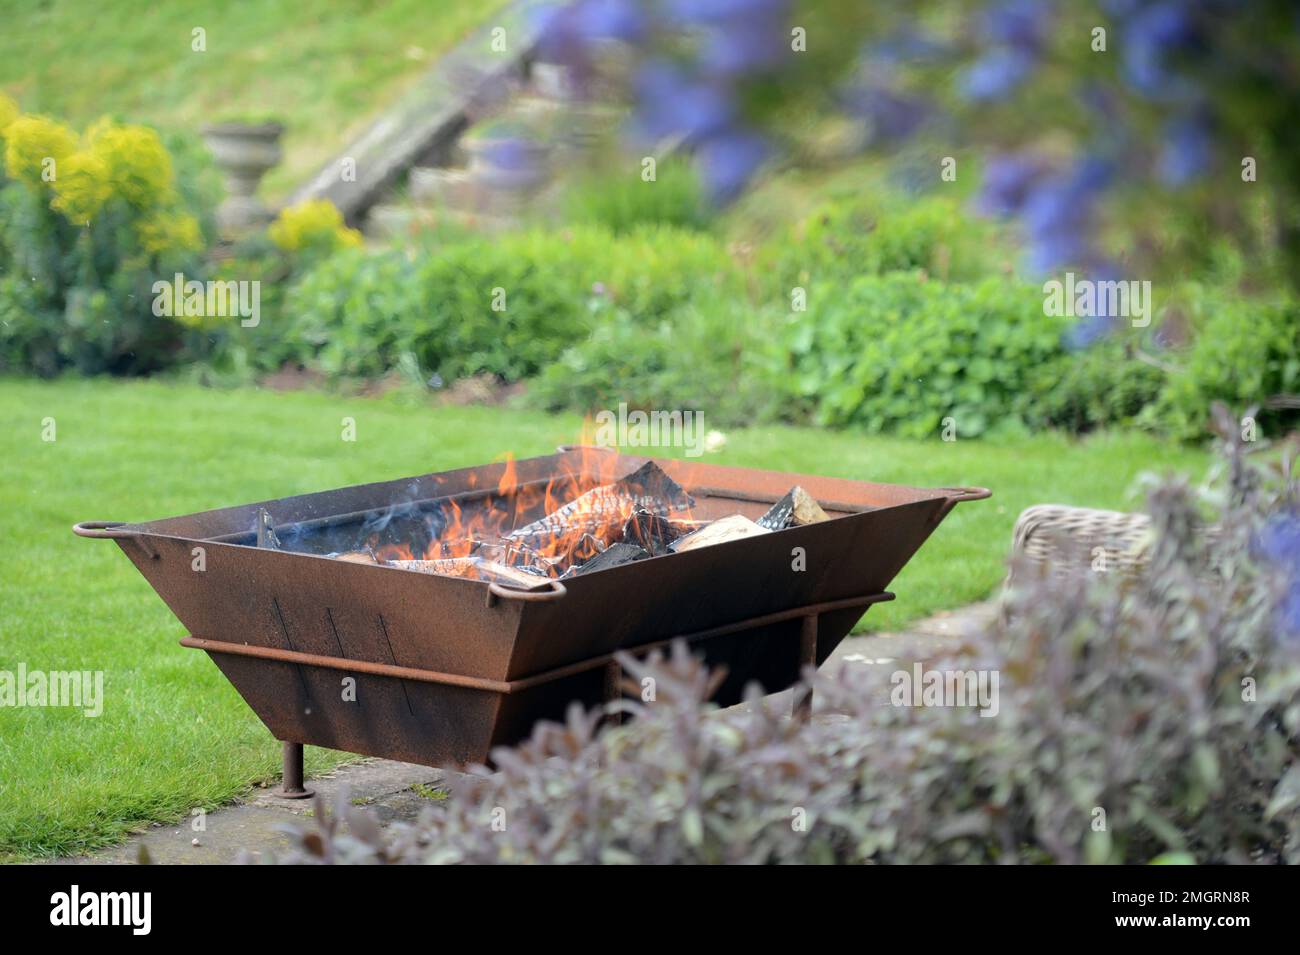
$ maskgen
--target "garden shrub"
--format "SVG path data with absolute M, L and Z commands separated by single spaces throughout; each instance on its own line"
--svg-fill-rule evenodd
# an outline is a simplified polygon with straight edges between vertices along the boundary
M 617 407 L 621 401 L 640 409 L 691 409 L 700 411 L 715 425 L 734 425 L 774 416 L 778 399 L 769 389 L 764 358 L 767 339 L 780 320 L 770 309 L 752 308 L 702 289 L 693 300 L 655 321 L 641 321 L 626 310 L 602 301 L 589 337 L 563 351 L 530 386 L 529 395 L 549 410 L 574 409 L 586 412 Z
M 795 409 L 805 408 L 818 425 L 857 426 L 871 432 L 892 432 L 911 437 L 934 437 L 945 417 L 953 416 L 959 436 L 976 436 L 999 426 L 1006 428 L 1029 423 L 1035 398 L 1031 386 L 1040 367 L 1062 354 L 1062 324 L 1044 317 L 1039 290 L 1008 280 L 993 278 L 969 285 L 928 280 L 918 272 L 862 276 L 844 286 L 813 285 L 808 292 L 808 311 L 791 313 L 781 338 L 788 357 L 779 375 Z
M 1142 345 L 1134 336 L 1117 333 L 1084 347 L 1071 349 L 1031 374 L 1031 391 L 1036 396 L 1030 419 L 1035 427 L 1055 427 L 1074 434 L 1110 426 L 1127 426 L 1148 418 L 1165 384 L 1166 374 L 1160 367 L 1137 358 L 1135 352 Z
M 287 295 L 285 307 L 290 340 L 300 343 L 302 363 L 333 376 L 375 376 L 395 367 L 405 354 L 427 372 L 447 381 L 487 373 L 511 382 L 536 375 L 566 349 L 581 342 L 618 307 L 645 324 L 656 322 L 700 293 L 720 289 L 742 294 L 742 283 L 724 249 L 709 236 L 667 228 L 644 228 L 617 239 L 606 229 L 592 227 L 553 232 L 534 231 L 465 240 L 422 255 L 396 250 L 378 253 L 354 252 L 335 256 L 307 274 Z
M 1216 399 L 1238 406 L 1261 405 L 1271 396 L 1300 394 L 1300 304 L 1291 298 L 1269 302 L 1223 294 L 1202 294 L 1193 303 L 1193 337 L 1189 347 L 1168 357 L 1176 367 L 1146 418 L 1148 423 L 1181 439 L 1200 439 L 1206 434 L 1205 408 Z M 1270 433 L 1300 424 L 1300 414 L 1262 410 L 1260 423 Z
M 1086 348 L 1066 349 L 1068 322 L 1043 315 L 1041 290 L 1010 277 L 988 277 L 976 282 L 940 281 L 922 271 L 848 275 L 808 284 L 806 312 L 788 311 L 785 295 L 765 300 L 751 288 L 768 281 L 711 235 L 668 228 L 641 228 L 620 236 L 600 226 L 556 231 L 536 230 L 490 238 L 470 236 L 426 250 L 413 248 L 367 251 L 332 242 L 337 252 L 305 260 L 307 272 L 287 292 L 284 320 L 234 336 L 248 352 L 242 363 L 268 370 L 293 361 L 337 378 L 380 377 L 399 367 L 447 381 L 487 373 L 505 381 L 531 380 L 531 395 L 546 408 L 590 411 L 626 401 L 633 407 L 697 408 L 722 425 L 770 418 L 931 438 L 949 416 L 961 436 L 1057 426 L 1074 433 L 1132 423 L 1163 431 L 1167 413 L 1178 436 L 1193 436 L 1179 407 L 1218 397 L 1257 400 L 1265 385 L 1280 393 L 1294 377 L 1294 358 L 1285 349 L 1294 319 L 1273 309 L 1272 330 L 1229 348 L 1264 370 L 1228 375 L 1215 363 L 1216 340 L 1261 311 L 1249 301 L 1204 322 L 1187 371 L 1170 379 L 1163 366 L 1177 358 L 1130 334 L 1114 334 Z M 285 285 L 302 267 L 284 261 Z M 1138 360 L 1137 348 L 1155 352 L 1155 361 Z M 500 312 L 493 309 L 494 289 L 500 289 Z
M 565 196 L 564 208 L 566 220 L 577 224 L 604 227 L 618 236 L 646 226 L 655 225 L 702 231 L 710 225 L 714 210 L 702 190 L 691 166 L 683 160 L 665 159 L 657 164 L 655 181 L 642 180 L 640 165 L 622 158 L 621 166 L 577 179 Z
M 327 259 L 308 271 L 286 291 L 283 306 L 284 340 L 283 353 L 261 352 L 262 358 L 273 355 L 273 367 L 290 360 L 333 376 L 380 376 L 397 363 L 399 345 L 409 334 L 410 327 L 427 304 L 415 280 L 416 265 L 402 252 L 394 249 L 378 253 L 349 249 Z
M 886 205 L 874 197 L 846 196 L 827 202 L 795 226 L 780 243 L 776 267 L 783 295 L 788 296 L 790 288 L 819 282 L 848 281 L 861 275 L 922 270 L 932 277 L 950 281 L 976 280 L 1005 271 L 1006 262 L 1013 257 L 998 240 L 995 226 L 969 214 L 957 200 L 935 197 L 917 198 L 902 204 Z
M 220 261 L 213 264 L 216 281 L 258 282 L 261 322 L 248 328 L 235 322 L 208 325 L 202 364 L 193 369 L 192 376 L 205 383 L 237 384 L 287 365 L 302 363 L 306 345 L 298 330 L 285 320 L 285 296 L 295 281 L 337 255 L 348 256 L 361 248 L 362 233 L 347 226 L 340 211 L 328 200 L 311 200 L 283 209 L 267 229 L 242 236 L 229 247 Z M 364 352 L 367 343 L 350 336 L 350 345 Z M 383 327 L 372 329 L 382 335 Z
M 1194 286 L 1175 290 L 1173 306 L 1165 310 L 1152 336 L 1120 329 L 1084 348 L 1072 349 L 1041 369 L 1031 388 L 1036 400 L 1036 426 L 1061 428 L 1076 433 L 1106 426 L 1141 426 L 1181 440 L 1198 440 L 1206 437 L 1207 409 L 1217 399 L 1239 407 L 1262 406 L 1257 416 L 1266 433 L 1281 433 L 1300 422 L 1294 410 L 1267 407 L 1266 402 L 1274 396 L 1300 393 L 1300 310 L 1292 300 L 1271 301 Z M 1161 347 L 1158 341 L 1169 336 L 1157 327 L 1162 322 L 1172 323 L 1171 335 L 1186 325 L 1187 345 Z
M 1198 503 L 1184 483 L 1169 479 L 1149 496 L 1154 532 L 1149 570 L 1132 577 L 1080 576 L 1050 580 L 1025 572 L 1008 598 L 1008 617 L 992 624 L 950 661 L 928 661 L 927 668 L 984 669 L 999 673 L 998 712 L 988 719 L 975 707 L 886 705 L 892 682 L 885 667 L 863 667 L 816 679 L 816 693 L 837 717 L 800 724 L 761 704 L 721 711 L 700 704 L 716 681 L 679 645 L 667 662 L 621 660 L 632 680 L 655 679 L 655 701 L 620 704 L 637 715 L 631 723 L 598 731 L 599 712 L 572 710 L 566 724 L 540 725 L 526 744 L 493 752 L 496 771 L 448 777 L 449 798 L 386 830 L 342 795 L 332 816 L 319 801 L 315 829 L 298 831 L 281 861 L 343 863 L 999 863 L 1300 862 L 1300 637 L 1277 614 L 1288 578 L 1259 545 L 1266 527 L 1290 515 L 1292 560 L 1300 566 L 1297 485 L 1283 486 L 1245 461 L 1243 442 L 1232 441 L 1229 486 L 1218 488 L 1224 534 L 1212 542 L 1202 532 Z M 1224 433 L 1236 431 L 1230 414 L 1219 412 Z
M 30 371 L 49 376 L 69 367 L 81 372 L 143 373 L 164 367 L 177 358 L 188 334 L 184 321 L 153 315 L 153 282 L 180 272 L 195 278 L 205 243 L 202 224 L 193 205 L 195 193 L 178 189 L 171 155 L 154 130 L 100 119 L 81 135 L 41 115 L 20 115 L 6 123 L 1 133 L 6 180 L 0 182 L 0 262 L 9 274 L 0 283 L 0 369 Z

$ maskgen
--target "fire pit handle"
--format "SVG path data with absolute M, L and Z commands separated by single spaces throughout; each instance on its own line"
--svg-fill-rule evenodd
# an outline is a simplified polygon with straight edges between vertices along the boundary
M 533 591 L 503 586 L 495 582 L 489 583 L 489 592 L 488 603 L 489 607 L 495 602 L 494 598 L 537 602 L 554 601 L 562 598 L 567 594 L 567 590 L 559 580 L 547 580 L 548 589 L 544 591 Z
M 157 560 L 160 556 L 137 532 L 117 530 L 127 522 L 107 521 L 84 521 L 73 525 L 73 532 L 79 536 L 94 539 L 112 539 L 116 540 L 131 539 L 150 559 Z
M 972 487 L 948 487 L 937 489 L 943 491 L 950 492 L 939 515 L 940 519 L 946 516 L 957 503 L 986 499 L 990 497 L 992 492 L 988 488 L 970 486 Z
M 135 536 L 132 532 L 123 532 L 113 533 L 114 529 L 124 526 L 126 522 L 110 521 L 84 521 L 73 525 L 73 532 L 79 536 L 95 539 L 120 539 Z

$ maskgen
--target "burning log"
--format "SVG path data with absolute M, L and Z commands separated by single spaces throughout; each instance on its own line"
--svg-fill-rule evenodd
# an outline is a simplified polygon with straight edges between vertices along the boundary
M 733 540 L 769 533 L 769 529 L 758 524 L 742 515 L 736 514 L 717 520 L 698 530 L 673 542 L 669 549 L 675 553 L 680 553 L 701 547 L 709 546 Z
M 547 559 L 532 549 L 502 541 L 488 541 L 472 539 L 437 542 L 425 556 L 430 559 L 437 557 L 444 558 L 472 558 L 510 566 L 534 566 L 546 564 Z
M 255 524 L 257 539 L 256 547 L 278 550 L 282 550 L 283 548 L 275 532 L 269 512 L 264 508 L 258 508 Z
M 623 565 L 652 556 L 646 549 L 636 544 L 624 542 L 618 542 L 611 545 L 601 553 L 583 563 L 570 572 L 574 575 L 579 575 Z
M 588 534 L 584 534 L 576 540 L 564 541 L 564 548 L 553 553 L 545 553 L 504 539 L 499 542 L 481 542 L 474 547 L 469 555 L 485 561 L 523 569 L 547 577 L 555 577 L 567 568 L 575 566 L 601 553 L 608 545 L 607 541 Z
M 480 559 L 477 563 L 477 575 L 479 579 L 527 589 L 539 586 L 545 583 L 548 579 L 547 575 L 524 568 L 515 567 Z
M 648 462 L 634 473 L 610 484 L 597 487 L 583 494 L 544 517 L 510 533 L 508 541 L 538 550 L 565 550 L 565 542 L 580 539 L 587 534 L 609 544 L 636 509 L 641 508 L 655 515 L 666 517 L 670 512 L 688 509 L 694 505 L 694 499 L 654 463 Z
M 796 485 L 756 521 L 758 525 L 769 530 L 779 530 L 794 526 L 803 526 L 827 520 L 830 518 L 812 496 L 800 486 Z
M 477 578 L 479 559 L 471 557 L 455 557 L 451 558 L 427 559 L 397 559 L 384 561 L 384 566 L 433 574 L 448 576 Z
M 651 556 L 658 556 L 669 553 L 669 545 L 683 535 L 668 519 L 639 506 L 623 525 L 620 541 L 638 545 Z
M 568 489 L 569 499 L 552 497 L 550 484 L 544 494 L 549 512 L 538 520 L 506 533 L 495 517 L 512 513 L 519 503 L 511 499 L 518 485 L 510 471 L 501 481 L 497 498 L 467 517 L 454 500 L 446 505 L 432 540 L 378 544 L 328 555 L 343 560 L 531 587 L 540 579 L 555 579 L 670 553 L 674 542 L 708 525 L 688 518 L 694 499 L 656 464 L 648 461 L 634 472 L 618 480 L 592 487 L 589 479 Z
M 544 584 L 547 578 L 539 574 L 475 557 L 456 557 L 427 560 L 395 560 L 386 562 L 386 566 L 426 573 L 483 580 L 527 589 Z
M 682 538 L 702 529 L 712 523 L 711 521 L 690 519 L 676 519 L 669 521 L 669 525 L 672 532 L 676 538 Z
M 367 546 L 366 548 L 360 550 L 344 552 L 338 552 L 327 555 L 332 558 L 344 561 L 367 564 L 381 564 L 380 560 L 376 555 L 371 547 Z

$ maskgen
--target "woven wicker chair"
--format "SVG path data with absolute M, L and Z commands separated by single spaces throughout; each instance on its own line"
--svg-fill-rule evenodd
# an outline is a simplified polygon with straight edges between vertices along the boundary
M 1036 505 L 1022 512 L 1013 530 L 1012 553 L 1013 574 L 1016 563 L 1046 566 L 1049 573 L 1062 575 L 1074 571 L 1104 568 L 1108 571 L 1131 573 L 1147 563 L 1152 521 L 1147 515 L 1058 505 Z

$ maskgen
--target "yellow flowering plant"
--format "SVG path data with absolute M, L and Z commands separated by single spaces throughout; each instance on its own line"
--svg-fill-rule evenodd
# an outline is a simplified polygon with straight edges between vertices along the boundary
M 62 167 L 53 183 L 55 195 L 50 204 L 52 208 L 62 213 L 74 225 L 89 224 L 112 197 L 113 191 L 108 168 L 103 158 L 90 151 L 82 150 L 70 154 L 62 162 Z
M 317 198 L 284 209 L 268 229 L 268 236 L 275 245 L 283 251 L 293 253 L 332 252 L 344 248 L 360 246 L 362 239 L 358 230 L 347 227 L 339 210 L 327 200 Z
M 85 138 L 87 151 L 102 160 L 113 193 L 133 208 L 143 210 L 173 203 L 176 197 L 171 157 L 155 131 L 146 127 L 114 124 L 101 119 L 88 130 Z
M 142 248 L 148 255 L 161 256 L 170 251 L 200 251 L 203 247 L 203 238 L 198 220 L 194 216 L 184 213 L 169 212 L 165 214 L 156 214 L 139 220 L 135 229 Z
M 5 148 L 4 153 L 5 169 L 8 176 L 36 188 L 47 186 L 57 178 L 59 164 L 77 149 L 79 139 L 71 129 L 49 118 L 37 115 L 18 115 L 4 127 Z
M 11 100 L 0 97 L 0 153 L 6 178 L 0 178 L 0 270 L 26 279 L 0 279 L 0 314 L 22 319 L 0 322 L 0 371 L 12 369 L 52 374 L 71 366 L 82 372 L 137 372 L 154 370 L 176 359 L 190 324 L 179 316 L 154 314 L 152 288 L 160 278 L 181 274 L 201 280 L 205 239 L 201 220 L 210 222 L 210 213 L 191 181 L 179 187 L 172 155 L 155 130 L 102 118 L 81 134 L 47 117 L 22 114 Z

